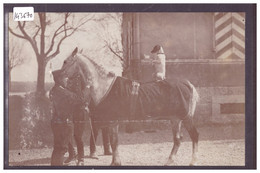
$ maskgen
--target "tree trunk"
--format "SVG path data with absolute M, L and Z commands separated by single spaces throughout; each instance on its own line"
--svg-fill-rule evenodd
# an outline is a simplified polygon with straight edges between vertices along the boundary
M 45 59 L 41 57 L 42 58 L 37 58 L 41 60 L 38 60 L 38 67 L 37 82 L 37 88 L 36 90 L 37 94 L 44 95 L 45 93 L 45 77 L 46 63 L 41 59 Z

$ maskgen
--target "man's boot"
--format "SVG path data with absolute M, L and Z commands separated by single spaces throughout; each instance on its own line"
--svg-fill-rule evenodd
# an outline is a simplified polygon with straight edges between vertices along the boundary
M 64 164 L 68 164 L 72 161 L 76 159 L 77 156 L 73 146 L 70 142 L 68 148 L 69 156 L 64 162 Z

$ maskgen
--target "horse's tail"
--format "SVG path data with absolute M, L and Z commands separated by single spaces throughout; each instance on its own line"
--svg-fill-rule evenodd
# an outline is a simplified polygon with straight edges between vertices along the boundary
M 193 117 L 195 112 L 197 102 L 198 102 L 200 98 L 198 93 L 196 89 L 193 84 L 192 84 L 188 81 L 189 84 L 192 90 L 192 91 L 189 103 L 189 109 L 188 116 L 189 116 Z

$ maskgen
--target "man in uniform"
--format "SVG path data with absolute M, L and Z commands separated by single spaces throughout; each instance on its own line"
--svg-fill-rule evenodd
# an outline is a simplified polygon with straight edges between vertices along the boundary
M 84 96 L 84 100 L 85 104 L 81 105 L 78 105 L 74 106 L 73 111 L 74 134 L 74 138 L 76 143 L 77 149 L 77 165 L 83 166 L 84 164 L 84 144 L 82 139 L 83 133 L 85 129 L 87 118 L 87 114 L 89 113 L 88 106 L 89 101 L 91 97 L 90 96 L 90 90 L 85 87 L 83 82 L 82 82 L 80 74 L 76 74 L 76 76 L 71 77 L 68 82 L 68 89 L 74 92 L 78 95 L 80 95 Z M 64 163 L 67 164 L 69 163 L 76 158 L 76 153 L 75 151 L 72 143 L 69 143 L 69 156 L 65 161 Z
M 50 97 L 52 104 L 52 114 L 51 127 L 53 132 L 54 138 L 54 146 L 51 158 L 51 166 L 62 166 L 64 161 L 64 155 L 68 150 L 68 144 L 72 141 L 74 132 L 73 117 L 73 108 L 77 105 L 81 105 L 85 102 L 82 96 L 80 96 L 66 89 L 67 85 L 68 78 L 67 78 L 65 73 L 61 70 L 53 71 L 53 75 L 55 83 L 54 87 L 50 90 Z

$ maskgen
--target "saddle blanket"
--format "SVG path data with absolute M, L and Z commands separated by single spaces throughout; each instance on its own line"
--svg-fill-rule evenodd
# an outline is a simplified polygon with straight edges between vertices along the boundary
M 132 120 L 160 119 L 164 117 L 175 115 L 180 117 L 188 115 L 190 98 L 192 95 L 192 89 L 187 80 L 176 80 L 170 83 L 165 80 L 160 81 L 156 81 L 145 83 L 141 83 L 140 85 L 129 79 L 121 77 L 117 77 L 111 88 L 109 92 L 106 96 L 98 105 L 94 106 L 90 106 L 90 111 L 92 112 L 94 121 Z

